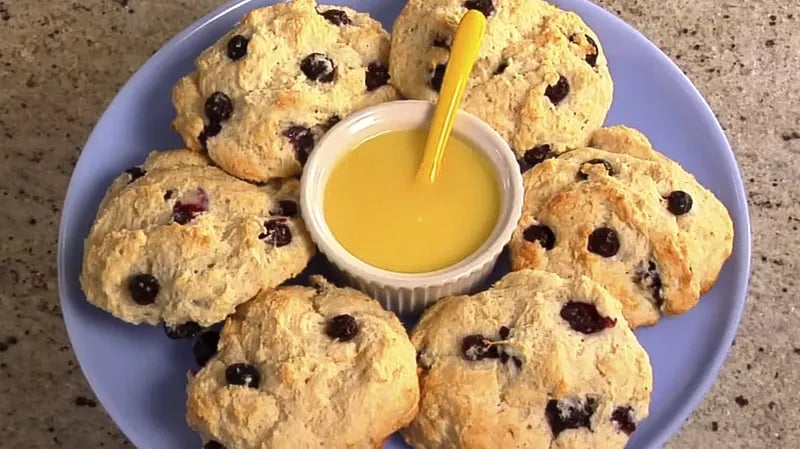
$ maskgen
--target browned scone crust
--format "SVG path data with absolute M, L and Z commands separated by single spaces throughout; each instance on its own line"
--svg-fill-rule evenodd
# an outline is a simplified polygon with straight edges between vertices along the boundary
M 450 56 L 452 40 L 461 19 L 468 9 L 476 9 L 488 14 L 485 35 L 467 86 L 462 108 L 487 122 L 509 143 L 520 159 L 536 160 L 546 154 L 556 154 L 569 147 L 586 145 L 593 130 L 601 126 L 611 105 L 613 85 L 604 51 L 598 37 L 577 14 L 562 10 L 543 0 L 410 0 L 394 23 L 390 59 L 390 70 L 394 86 L 406 97 L 435 101 L 438 96 L 437 79 L 439 83 Z
M 402 325 L 393 313 L 383 310 L 379 304 L 362 293 L 348 288 L 337 288 L 320 279 L 314 279 L 317 288 L 292 286 L 264 292 L 238 309 L 226 322 L 221 335 L 218 352 L 201 371 L 189 379 L 187 421 L 207 441 L 216 441 L 228 448 L 247 449 L 343 448 L 376 449 L 392 434 L 409 423 L 417 413 L 419 393 L 414 350 Z M 245 363 L 256 368 L 261 379 L 257 388 L 228 384 L 225 371 L 235 363 Z M 332 318 L 347 314 L 355 319 L 359 330 L 351 340 L 339 341 L 326 333 Z
M 235 176 L 252 181 L 263 181 L 276 177 L 294 176 L 301 173 L 303 163 L 319 137 L 338 120 L 359 109 L 398 98 L 395 90 L 388 82 L 389 35 L 378 22 L 368 15 L 346 7 L 319 5 L 313 0 L 293 0 L 250 11 L 236 27 L 198 57 L 195 72 L 181 79 L 174 88 L 172 97 L 177 113 L 172 127 L 183 137 L 188 149 L 206 151 L 221 168 Z M 209 117 L 209 103 L 214 95 L 221 100 L 211 110 L 217 117 Z
M 732 252 L 733 224 L 724 205 L 676 163 L 653 150 L 646 138 L 636 131 L 625 127 L 613 127 L 594 132 L 593 142 L 599 148 L 579 148 L 540 163 L 524 175 L 526 192 L 522 218 L 510 244 L 513 269 L 531 268 L 549 270 L 565 276 L 585 274 L 605 287 L 623 303 L 625 316 L 633 327 L 655 324 L 662 313 L 682 314 L 697 304 L 699 297 L 713 285 L 725 261 Z M 604 256 L 590 250 L 589 237 L 596 229 L 608 227 L 616 231 L 619 248 L 614 254 Z M 686 192 L 692 200 L 689 210 L 681 214 L 671 213 L 668 198 L 675 191 Z M 535 227 L 547 226 L 555 238 L 548 250 L 536 237 Z
M 410 337 L 419 353 L 421 399 L 419 415 L 403 433 L 407 442 L 417 449 L 484 449 L 507 448 L 547 449 L 622 449 L 639 422 L 647 417 L 652 383 L 652 372 L 647 355 L 624 320 L 620 304 L 604 289 L 586 277 L 563 279 L 554 274 L 540 271 L 524 270 L 510 273 L 490 289 L 477 295 L 444 298 L 428 309 Z M 574 314 L 565 313 L 575 301 L 581 303 L 581 310 L 593 310 L 606 324 L 586 333 L 578 330 L 564 316 L 575 318 Z M 464 351 L 475 334 L 492 343 L 482 357 L 474 348 Z

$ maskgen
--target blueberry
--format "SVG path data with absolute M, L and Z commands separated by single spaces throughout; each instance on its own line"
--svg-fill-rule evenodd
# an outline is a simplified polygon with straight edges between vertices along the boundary
M 206 101 L 204 109 L 207 117 L 211 123 L 221 123 L 227 120 L 232 116 L 233 110 L 233 105 L 231 99 L 225 94 L 221 92 L 215 92 L 210 95 Z
M 287 224 L 285 219 L 281 218 L 266 221 L 264 224 L 265 231 L 258 236 L 258 238 L 275 247 L 282 247 L 288 245 L 292 242 L 292 234 L 291 230 Z
M 525 152 L 522 158 L 518 160 L 522 173 L 526 172 L 540 163 L 547 159 L 554 157 L 551 145 L 547 144 L 542 144 L 533 147 Z
M 259 388 L 260 380 L 260 376 L 257 368 L 251 365 L 243 363 L 239 363 L 228 366 L 225 372 L 225 376 L 226 382 L 230 385 L 237 385 L 249 387 L 255 389 Z
M 588 240 L 588 250 L 594 253 L 607 258 L 616 255 L 620 247 L 620 244 L 617 232 L 611 228 L 605 227 L 601 227 L 591 233 Z
M 678 190 L 670 193 L 667 197 L 667 208 L 672 214 L 678 216 L 683 215 L 691 211 L 693 204 L 693 199 L 688 193 Z
M 612 413 L 611 420 L 617 423 L 618 429 L 628 435 L 631 435 L 637 428 L 633 415 L 633 409 L 629 406 L 619 406 Z
M 600 314 L 595 305 L 589 303 L 574 301 L 570 301 L 563 306 L 560 312 L 561 318 L 565 320 L 573 330 L 585 334 L 593 334 L 612 327 L 616 326 L 616 320 L 609 317 L 605 317 Z
M 146 175 L 146 171 L 137 165 L 126 170 L 126 173 L 130 175 L 130 178 L 129 183 L 134 181 Z
M 248 48 L 249 39 L 241 35 L 234 35 L 229 41 L 227 47 L 227 54 L 229 58 L 235 61 L 240 59 L 246 56 Z
M 499 355 L 491 340 L 480 334 L 474 334 L 463 337 L 462 344 L 462 354 L 465 359 L 471 361 L 478 361 L 487 358 L 499 358 Z
M 132 276 L 128 281 L 128 288 L 132 298 L 138 305 L 148 305 L 154 303 L 160 289 L 159 281 L 153 275 L 145 273 Z
M 336 9 L 330 9 L 320 13 L 326 20 L 332 24 L 339 26 L 344 25 L 349 25 L 352 23 L 345 11 Z
M 592 398 L 588 398 L 584 401 L 575 403 L 565 401 L 549 400 L 545 409 L 545 416 L 550 427 L 554 437 L 558 437 L 561 432 L 570 429 L 577 429 L 583 427 L 591 429 L 591 418 L 595 410 L 596 401 Z
M 357 322 L 353 316 L 345 314 L 336 316 L 329 321 L 326 330 L 326 334 L 331 338 L 340 342 L 344 342 L 352 340 L 359 333 L 359 327 Z
M 367 91 L 373 91 L 387 84 L 390 78 L 388 68 L 380 62 L 373 62 L 368 65 L 365 77 L 365 83 Z
M 306 127 L 297 125 L 288 128 L 283 131 L 283 136 L 289 139 L 289 140 L 295 149 L 297 160 L 303 165 L 307 160 L 308 156 L 314 147 L 315 143 L 314 135 L 310 129 Z
M 564 100 L 567 96 L 569 94 L 570 88 L 568 80 L 563 76 L 560 75 L 558 80 L 555 85 L 548 86 L 545 90 L 545 94 L 554 106 L 556 106 Z
M 333 61 L 326 55 L 319 53 L 312 53 L 304 58 L 300 64 L 300 68 L 309 80 L 325 83 L 333 82 L 336 72 L 336 67 Z
M 545 225 L 531 225 L 523 231 L 523 238 L 529 242 L 537 242 L 546 250 L 550 250 L 554 247 L 556 239 L 555 235 L 551 228 Z
M 609 176 L 614 176 L 615 172 L 613 167 L 609 161 L 602 159 L 592 159 L 583 163 L 582 165 L 590 164 L 591 165 L 603 165 L 607 172 Z M 589 176 L 582 171 L 583 167 L 579 168 L 578 179 L 581 180 L 587 180 Z
M 203 449 L 226 449 L 224 445 L 215 441 L 208 441 L 203 447 Z

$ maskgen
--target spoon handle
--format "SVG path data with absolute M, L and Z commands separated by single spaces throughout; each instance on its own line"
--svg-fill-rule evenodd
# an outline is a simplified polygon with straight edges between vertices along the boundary
M 471 71 L 476 59 L 482 42 L 486 24 L 486 18 L 481 12 L 474 10 L 469 10 L 462 18 L 454 38 L 449 59 L 441 87 L 439 97 L 433 115 L 419 172 L 418 177 L 433 183 L 441 167 L 444 151 L 452 130 L 455 117 L 458 111 Z

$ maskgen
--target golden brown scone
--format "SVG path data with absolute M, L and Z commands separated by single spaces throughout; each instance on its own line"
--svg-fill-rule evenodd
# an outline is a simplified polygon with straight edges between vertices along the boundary
M 174 331 L 196 332 L 199 328 L 222 321 L 240 304 L 252 298 L 260 289 L 274 287 L 301 272 L 313 255 L 314 247 L 298 214 L 299 181 L 293 179 L 256 186 L 237 179 L 212 166 L 205 156 L 186 150 L 151 153 L 145 163 L 122 174 L 112 185 L 103 201 L 86 242 L 81 282 L 88 301 L 127 322 L 155 324 L 163 321 Z
M 403 327 L 395 315 L 382 309 L 376 301 L 353 289 L 334 287 L 316 278 L 317 288 L 293 286 L 263 292 L 252 301 L 240 307 L 224 325 L 217 353 L 200 372 L 188 379 L 188 422 L 206 441 L 237 449 L 265 449 L 327 448 L 379 449 L 387 437 L 409 423 L 417 413 L 419 393 L 414 350 Z
M 622 449 L 639 422 L 647 417 L 652 386 L 652 372 L 648 357 L 625 321 L 619 303 L 596 283 L 584 277 L 565 280 L 552 273 L 524 270 L 510 273 L 488 291 L 472 296 L 449 297 L 439 301 L 426 312 L 412 333 L 411 339 L 419 353 L 421 399 L 419 415 L 404 432 L 405 439 L 416 449 L 484 449 L 507 448 L 550 449 Z
M 207 151 L 211 158 L 227 172 L 244 179 L 262 181 L 272 178 L 298 175 L 316 140 L 337 121 L 355 110 L 396 98 L 396 92 L 388 82 L 389 35 L 375 19 L 346 7 L 318 6 L 314 0 L 294 0 L 249 12 L 238 25 L 196 60 L 197 71 L 181 79 L 173 89 L 173 102 L 178 113 L 172 127 L 182 135 L 187 147 L 196 151 Z
M 540 163 L 524 175 L 526 193 L 522 218 L 510 244 L 513 269 L 531 268 L 548 270 L 566 276 L 576 273 L 592 277 L 622 302 L 625 316 L 633 327 L 657 323 L 661 313 L 681 314 L 695 306 L 701 294 L 711 288 L 732 249 L 732 222 L 724 206 L 676 163 L 654 151 L 644 136 L 630 128 L 616 127 L 597 131 L 592 141 L 605 149 L 579 148 Z
M 530 165 L 569 147 L 587 145 L 591 131 L 601 126 L 611 105 L 613 86 L 605 56 L 597 36 L 575 13 L 563 11 L 541 0 L 410 0 L 393 26 L 390 68 L 393 83 L 405 97 L 435 101 L 449 56 L 453 36 L 461 18 L 468 9 L 478 9 L 488 17 L 485 37 L 469 82 L 462 107 L 487 122 L 507 140 L 523 164 Z
M 691 199 L 691 205 L 686 213 L 674 215 L 679 228 L 679 238 L 686 243 L 693 280 L 698 283 L 701 295 L 712 288 L 724 263 L 732 253 L 734 231 L 732 221 L 726 207 L 708 190 L 678 164 L 655 150 L 645 136 L 634 129 L 622 125 L 599 129 L 593 133 L 590 145 L 595 148 L 623 155 L 630 155 L 657 163 L 659 169 L 647 174 L 642 171 L 648 169 L 642 164 L 630 164 L 629 183 L 641 176 L 650 176 L 656 184 L 656 190 L 670 210 L 670 195 L 674 192 L 686 192 Z M 676 208 L 681 203 L 687 204 L 685 198 L 672 198 Z

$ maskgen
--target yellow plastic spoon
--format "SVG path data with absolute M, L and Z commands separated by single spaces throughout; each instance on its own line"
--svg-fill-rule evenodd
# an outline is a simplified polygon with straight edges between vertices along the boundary
M 441 167 L 444 151 L 452 131 L 455 117 L 464 94 L 465 88 L 483 39 L 486 23 L 486 18 L 481 12 L 474 10 L 469 10 L 462 18 L 454 38 L 448 63 L 443 79 L 438 100 L 433 115 L 420 168 L 417 176 L 418 180 L 423 180 L 433 183 Z

